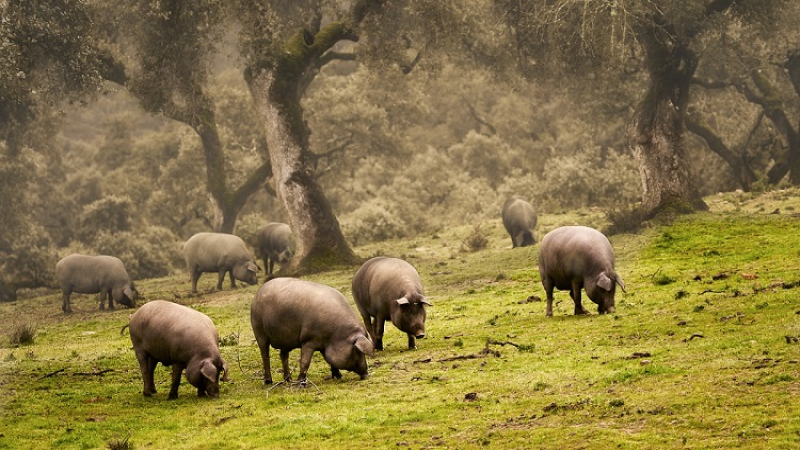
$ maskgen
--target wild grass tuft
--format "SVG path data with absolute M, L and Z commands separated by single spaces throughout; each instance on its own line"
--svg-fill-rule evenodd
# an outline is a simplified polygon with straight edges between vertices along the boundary
M 470 234 L 464 239 L 462 246 L 462 250 L 469 252 L 475 252 L 486 248 L 489 242 L 488 238 L 482 229 L 480 224 L 474 226 L 474 228 Z
M 132 434 L 129 432 L 127 436 L 123 440 L 115 439 L 108 442 L 108 450 L 134 450 L 134 445 L 130 442 L 130 438 Z
M 35 325 L 28 323 L 17 323 L 12 328 L 10 338 L 9 338 L 11 345 L 16 346 L 33 344 L 36 335 L 37 329 Z

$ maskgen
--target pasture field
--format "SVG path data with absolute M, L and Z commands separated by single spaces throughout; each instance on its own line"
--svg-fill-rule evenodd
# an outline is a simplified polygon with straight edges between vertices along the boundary
M 499 219 L 480 224 L 489 244 L 482 250 L 465 252 L 464 241 L 474 230 L 474 224 L 414 238 L 356 247 L 360 256 L 390 255 L 404 258 L 417 267 L 434 306 L 428 310 L 427 335 L 413 352 L 405 349 L 406 337 L 388 324 L 384 350 L 369 360 L 371 375 L 365 382 L 348 372 L 336 382 L 319 354 L 312 361 L 307 389 L 282 384 L 268 389 L 260 382 L 260 359 L 249 322 L 249 307 L 258 286 L 213 292 L 216 277 L 207 273 L 200 279 L 200 296 L 189 296 L 188 274 L 136 282 L 146 300 L 165 299 L 192 306 L 210 316 L 217 325 L 233 382 L 223 383 L 218 400 L 200 399 L 184 379 L 176 401 L 168 401 L 169 370 L 160 366 L 156 372 L 157 395 L 143 398 L 141 379 L 128 334 L 119 334 L 132 310 L 98 311 L 94 296 L 73 296 L 74 315 L 61 314 L 59 292 L 45 290 L 0 308 L 0 449 L 93 448 L 213 449 L 286 448 L 585 448 L 800 449 L 800 190 L 785 190 L 756 195 L 730 193 L 707 198 L 712 211 L 677 218 L 671 226 L 651 226 L 640 233 L 611 236 L 617 255 L 617 269 L 626 282 L 627 295 L 618 291 L 616 314 L 599 316 L 589 299 L 584 302 L 593 315 L 576 317 L 568 293 L 557 292 L 553 318 L 545 318 L 544 294 L 536 266 L 538 246 L 513 249 Z M 537 237 L 560 225 L 576 224 L 603 227 L 605 217 L 598 211 L 540 216 Z M 339 288 L 352 303 L 350 281 L 356 267 L 345 267 L 306 277 Z M 25 323 L 37 327 L 33 344 L 11 345 L 11 332 Z M 299 350 L 290 356 L 296 374 Z M 277 352 L 273 352 L 273 370 L 280 367 Z

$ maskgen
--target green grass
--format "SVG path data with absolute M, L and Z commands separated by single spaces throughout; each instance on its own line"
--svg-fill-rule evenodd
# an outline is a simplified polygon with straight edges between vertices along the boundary
M 476 448 L 800 448 L 800 344 L 786 337 L 800 337 L 800 218 L 800 192 L 792 190 L 762 194 L 727 194 L 708 198 L 713 212 L 680 217 L 671 227 L 651 227 L 640 234 L 611 237 L 628 294 L 618 293 L 616 315 L 575 317 L 568 293 L 557 291 L 553 318 L 546 318 L 536 259 L 539 246 L 513 250 L 499 220 L 480 224 L 489 243 L 483 251 L 462 252 L 462 242 L 476 229 L 474 224 L 411 239 L 373 244 L 355 249 L 362 257 L 384 254 L 405 258 L 417 267 L 435 307 L 429 309 L 427 336 L 416 351 L 404 350 L 406 338 L 389 324 L 385 340 L 386 349 L 370 361 L 372 376 L 363 382 L 347 371 L 341 381 L 328 380 L 328 367 L 317 354 L 308 375 L 315 385 L 305 389 L 282 386 L 267 391 L 259 381 L 260 360 L 249 323 L 249 306 L 257 286 L 213 292 L 214 276 L 201 278 L 202 295 L 192 298 L 185 274 L 137 283 L 147 300 L 166 299 L 195 307 L 212 318 L 227 344 L 220 348 L 231 369 L 232 383 L 224 383 L 218 400 L 199 399 L 184 380 L 177 401 L 167 401 L 170 371 L 159 366 L 156 373 L 158 394 L 151 398 L 141 396 L 141 379 L 128 335 L 119 335 L 131 311 L 98 312 L 93 296 L 75 296 L 73 316 L 62 315 L 57 291 L 0 305 L 0 448 L 104 448 L 127 437 L 134 448 Z M 590 211 L 578 214 L 541 216 L 537 236 L 565 224 L 604 225 L 601 213 Z M 308 278 L 331 285 L 349 297 L 353 267 L 315 275 Z M 34 343 L 16 346 L 9 342 L 14 323 L 36 326 Z M 290 356 L 296 373 L 299 351 Z M 275 351 L 272 368 L 281 367 Z

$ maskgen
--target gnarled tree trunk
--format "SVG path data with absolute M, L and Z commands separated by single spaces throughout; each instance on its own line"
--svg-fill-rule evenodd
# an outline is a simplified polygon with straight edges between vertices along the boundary
M 689 93 L 689 83 L 697 65 L 696 57 L 689 48 L 673 41 L 653 27 L 643 24 L 636 34 L 645 52 L 645 63 L 650 79 L 648 90 L 628 128 L 629 143 L 639 165 L 643 188 L 642 211 L 645 217 L 653 217 L 662 212 L 682 213 L 708 209 L 694 183 L 685 144 L 685 117 Z
M 297 251 L 292 263 L 280 269 L 282 273 L 312 272 L 329 267 L 333 264 L 353 264 L 359 261 L 347 243 L 330 205 L 313 173 L 308 140 L 309 132 L 303 118 L 303 112 L 300 102 L 321 54 L 342 38 L 345 28 L 337 24 L 331 24 L 321 31 L 312 42 L 308 42 L 309 32 L 299 32 L 286 44 L 287 51 L 273 57 L 269 64 L 248 67 L 245 77 L 251 92 L 259 119 L 264 127 L 269 148 L 276 191 L 286 209 L 290 224 L 297 241 Z

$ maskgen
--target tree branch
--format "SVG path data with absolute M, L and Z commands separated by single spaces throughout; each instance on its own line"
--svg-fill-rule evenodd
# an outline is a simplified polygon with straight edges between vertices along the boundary
M 473 117 L 478 123 L 483 125 L 487 127 L 490 131 L 490 135 L 492 136 L 497 134 L 497 131 L 495 127 L 481 116 L 470 102 L 464 97 L 465 104 L 466 103 L 469 110 Z

